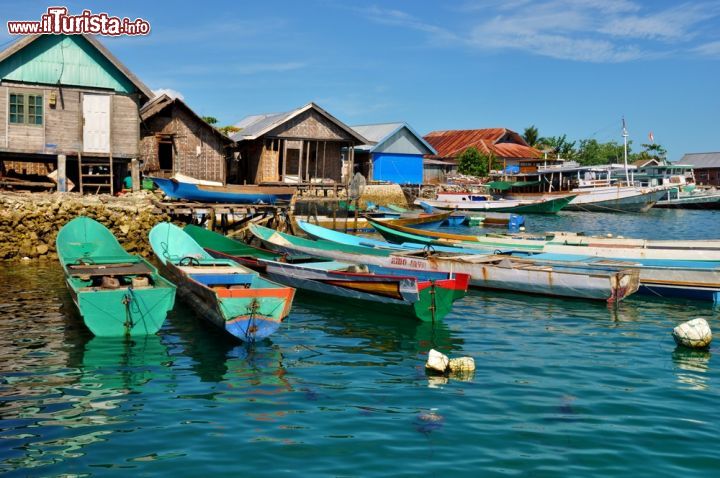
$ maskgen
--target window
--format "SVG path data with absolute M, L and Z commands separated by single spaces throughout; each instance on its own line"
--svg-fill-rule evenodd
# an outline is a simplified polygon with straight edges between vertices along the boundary
M 9 96 L 9 122 L 12 124 L 21 124 L 42 125 L 43 121 L 43 95 L 12 93 Z

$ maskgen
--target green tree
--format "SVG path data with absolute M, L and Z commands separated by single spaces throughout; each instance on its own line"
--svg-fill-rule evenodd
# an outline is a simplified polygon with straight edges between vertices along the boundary
M 481 153 L 477 148 L 473 146 L 466 149 L 458 158 L 458 173 L 480 177 L 487 177 L 490 170 L 496 168 L 497 160 L 494 155 Z
M 580 164 L 585 166 L 616 163 L 622 163 L 624 160 L 624 150 L 623 145 L 613 141 L 604 143 L 600 143 L 595 139 L 585 139 L 580 141 L 577 153 L 574 159 Z M 629 162 L 631 159 L 630 153 L 631 149 L 631 140 L 628 143 L 628 150 Z
M 574 159 L 576 155 L 575 145 L 575 141 L 571 142 L 567 140 L 567 135 L 563 134 L 562 136 L 556 136 L 545 138 L 541 138 L 538 142 L 542 145 L 553 150 L 553 155 L 555 158 L 570 159 Z
M 666 160 L 667 151 L 662 145 L 654 143 L 650 144 L 640 144 L 645 149 L 636 155 L 636 159 L 655 159 L 661 162 Z
M 540 139 L 539 134 L 538 128 L 532 125 L 524 129 L 522 136 L 528 145 L 534 147 L 538 144 Z
M 234 133 L 238 132 L 242 130 L 243 129 L 232 125 L 229 125 L 227 126 L 218 127 L 217 129 L 221 132 L 227 136 L 231 136 Z
M 202 120 L 211 125 L 213 125 L 217 124 L 218 121 L 217 118 L 210 116 L 204 116 L 203 115 Z

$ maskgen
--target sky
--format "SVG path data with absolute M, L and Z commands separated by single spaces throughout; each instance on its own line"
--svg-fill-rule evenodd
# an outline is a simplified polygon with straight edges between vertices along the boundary
M 520 132 L 534 124 L 542 136 L 566 135 L 571 140 L 621 141 L 623 116 L 636 152 L 652 131 L 655 141 L 664 146 L 673 162 L 689 152 L 720 151 L 720 0 L 686 2 L 657 0 L 546 0 L 347 1 L 337 0 L 192 1 L 52 2 L 2 0 L 3 20 L 37 20 L 49 5 L 66 5 L 73 14 L 83 9 L 150 21 L 152 30 L 149 36 L 100 39 L 152 90 L 178 93 L 198 114 L 217 117 L 220 125 L 232 124 L 249 114 L 289 111 L 313 101 L 349 125 L 405 121 L 421 134 L 436 130 L 503 127 Z M 12 39 L 3 28 L 0 39 L 3 49 Z

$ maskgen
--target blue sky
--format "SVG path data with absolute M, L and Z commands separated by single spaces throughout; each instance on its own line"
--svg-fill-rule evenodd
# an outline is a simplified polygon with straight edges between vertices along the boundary
M 544 136 L 567 134 L 570 139 L 621 140 L 621 116 L 626 118 L 630 137 L 636 145 L 646 142 L 649 131 L 668 149 L 671 161 L 687 152 L 720 151 L 720 1 L 546 0 L 413 1 L 359 2 L 328 0 L 275 1 L 184 1 L 162 2 L 126 0 L 122 2 L 58 2 L 77 14 L 84 8 L 132 18 L 142 17 L 152 24 L 151 36 L 104 40 L 111 50 L 152 89 L 166 88 L 179 92 L 199 114 L 216 116 L 222 124 L 231 124 L 248 114 L 289 110 L 314 101 L 348 124 L 406 121 L 423 134 L 432 130 L 506 127 L 520 132 L 534 123 Z M 48 5 L 37 1 L 3 1 L 5 20 L 38 20 Z M 10 40 L 4 31 L 0 44 Z

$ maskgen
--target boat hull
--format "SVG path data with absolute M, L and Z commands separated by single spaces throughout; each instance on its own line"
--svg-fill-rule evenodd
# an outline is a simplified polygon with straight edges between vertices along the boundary
M 555 214 L 567 206 L 574 199 L 573 194 L 560 197 L 546 198 L 529 201 L 517 200 L 485 201 L 466 201 L 462 202 L 456 201 L 416 200 L 416 205 L 421 202 L 440 210 L 451 211 L 457 211 L 473 213 L 491 212 L 525 214 Z
M 217 203 L 257 204 L 261 203 L 273 204 L 279 201 L 289 201 L 294 193 L 294 189 L 287 187 L 261 186 L 213 186 L 181 182 L 174 179 L 151 177 L 154 182 L 170 199 Z
M 461 273 L 471 275 L 470 284 L 476 287 L 546 295 L 603 300 L 611 302 L 619 301 L 635 292 L 640 284 L 637 271 L 614 272 L 602 274 L 577 268 L 535 266 L 530 262 L 511 259 L 505 256 L 467 256 L 445 257 L 438 255 L 429 257 L 422 253 L 390 253 L 380 254 L 373 250 L 373 254 L 363 254 L 358 251 L 368 248 L 348 246 L 344 248 L 323 245 L 321 241 L 309 241 L 251 225 L 250 230 L 269 247 L 288 252 L 295 253 L 299 252 L 325 258 L 377 265 L 385 267 L 424 271 L 440 271 L 448 273 Z M 312 242 L 316 242 L 323 247 L 318 247 Z
M 261 260 L 265 267 L 265 274 L 272 280 L 302 290 L 361 302 L 365 306 L 372 303 L 376 308 L 384 312 L 411 317 L 424 321 L 434 321 L 443 319 L 451 310 L 455 292 L 450 288 L 441 287 L 433 283 L 422 283 L 411 277 L 399 278 L 395 276 L 380 276 L 369 274 L 358 274 L 327 271 Z
M 265 339 L 278 330 L 282 321 L 289 313 L 295 290 L 286 288 L 258 289 L 244 289 L 228 290 L 228 297 L 220 297 L 218 292 L 195 280 L 178 267 L 168 263 L 161 270 L 177 285 L 180 298 L 191 306 L 200 318 L 242 342 L 251 342 Z
M 617 212 L 640 213 L 646 212 L 650 209 L 666 194 L 666 190 L 637 190 L 633 188 L 616 187 L 601 191 L 594 191 L 579 194 L 565 209 L 569 211 L 600 212 Z

